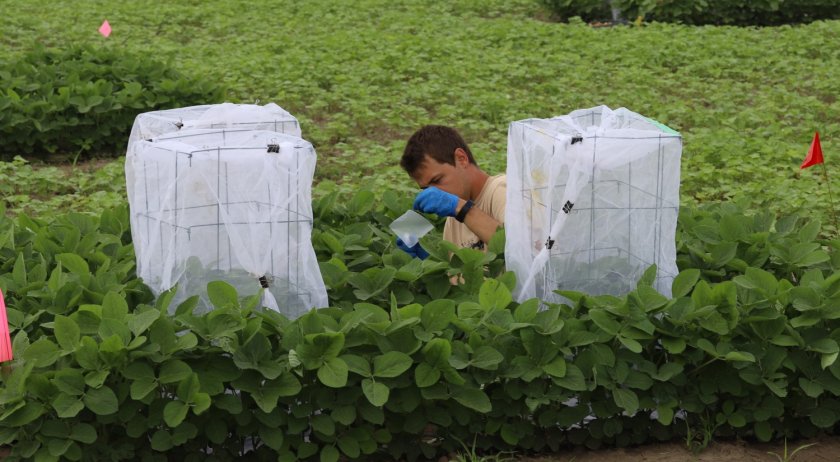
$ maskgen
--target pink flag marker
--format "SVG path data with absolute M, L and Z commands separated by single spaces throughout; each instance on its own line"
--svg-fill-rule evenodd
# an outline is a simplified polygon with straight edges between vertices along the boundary
M 102 24 L 98 30 L 100 34 L 107 38 L 111 33 L 112 30 L 110 25 L 108 21 L 106 19 Z
M 0 290 L 0 362 L 5 362 L 13 359 L 12 346 L 10 336 L 10 332 L 5 305 L 2 293 Z

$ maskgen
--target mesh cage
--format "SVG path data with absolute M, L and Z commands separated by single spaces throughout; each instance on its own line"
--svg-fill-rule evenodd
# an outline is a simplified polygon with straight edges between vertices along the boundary
M 212 308 L 205 290 L 209 281 L 223 280 L 235 286 L 242 297 L 265 288 L 263 304 L 293 319 L 313 307 L 328 306 L 327 295 L 311 243 L 312 218 L 311 191 L 316 155 L 311 144 L 298 137 L 270 131 L 193 129 L 179 131 L 132 143 L 126 162 L 126 177 L 133 181 L 129 193 L 132 235 L 135 247 L 138 274 L 157 295 L 178 283 L 179 287 L 173 307 L 188 296 L 199 294 L 203 310 Z
M 222 103 L 224 104 L 205 105 L 148 112 L 138 115 L 135 119 L 129 139 L 129 152 L 132 143 L 142 140 L 155 138 L 162 135 L 182 130 L 199 129 L 216 129 L 257 130 L 272 131 L 300 137 L 301 133 L 297 119 L 278 105 L 270 103 L 263 106 L 247 104 Z
M 654 288 L 670 297 L 672 280 L 677 275 L 675 235 L 679 204 L 680 164 L 682 142 L 680 134 L 659 123 L 623 108 L 615 110 L 600 106 L 549 119 L 530 119 L 511 123 L 508 134 L 506 232 L 505 255 L 508 269 L 517 273 L 517 299 L 522 300 L 534 297 L 553 302 L 564 301 L 554 290 L 575 290 L 595 295 L 603 294 L 621 295 L 635 288 L 642 274 L 654 263 L 658 268 Z

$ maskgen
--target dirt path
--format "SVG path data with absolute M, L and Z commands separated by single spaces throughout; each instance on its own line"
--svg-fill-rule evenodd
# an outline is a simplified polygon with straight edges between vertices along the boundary
M 684 445 L 676 442 L 627 449 L 591 450 L 578 449 L 562 454 L 537 458 L 526 458 L 516 459 L 520 462 L 781 462 L 840 462 L 840 437 L 824 437 L 818 439 L 788 443 L 788 458 L 784 459 L 784 443 L 760 444 L 749 444 L 741 442 L 715 442 L 703 451 L 696 455 L 688 451 Z M 791 453 L 798 448 L 811 442 L 816 445 L 801 449 L 795 456 L 790 457 Z

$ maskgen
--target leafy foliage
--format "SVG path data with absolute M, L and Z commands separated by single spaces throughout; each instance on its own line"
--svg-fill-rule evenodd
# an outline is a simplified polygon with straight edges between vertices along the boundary
M 0 182 L 0 194 L 7 213 L 13 215 L 21 213 L 47 219 L 51 218 L 57 210 L 72 210 L 100 214 L 102 209 L 115 207 L 125 204 L 125 177 L 122 163 L 102 161 L 60 167 L 53 165 L 48 166 L 34 165 L 17 155 L 11 162 L 0 162 L 0 175 L 5 181 Z
M 315 144 L 319 157 L 316 179 L 333 181 L 349 195 L 362 183 L 378 191 L 392 188 L 408 194 L 416 187 L 396 164 L 409 134 L 425 123 L 450 123 L 461 130 L 483 168 L 492 173 L 504 171 L 508 122 L 533 117 L 549 117 L 600 104 L 628 108 L 669 125 L 684 134 L 684 146 L 681 190 L 684 204 L 749 198 L 753 206 L 785 212 L 806 206 L 823 221 L 826 234 L 834 234 L 828 191 L 820 168 L 797 170 L 815 130 L 821 133 L 832 190 L 840 192 L 840 179 L 833 162 L 840 119 L 838 108 L 840 48 L 825 45 L 840 41 L 840 21 L 820 21 L 805 25 L 764 28 L 700 27 L 656 23 L 635 27 L 593 28 L 584 25 L 541 22 L 538 3 L 533 0 L 458 0 L 444 3 L 390 2 L 387 8 L 378 0 L 362 0 L 348 6 L 325 1 L 253 3 L 240 0 L 164 3 L 151 8 L 139 3 L 106 1 L 85 6 L 86 16 L 97 21 L 66 21 L 77 14 L 78 2 L 34 0 L 4 4 L 5 21 L 0 22 L 0 55 L 9 62 L 40 43 L 53 48 L 69 43 L 86 44 L 120 53 L 142 54 L 167 63 L 182 73 L 225 83 L 233 102 L 273 101 L 292 112 L 301 121 L 304 137 Z M 109 17 L 115 32 L 106 40 L 94 31 L 102 17 Z M 254 27 L 283 12 L 275 27 Z
M 543 306 L 536 299 L 517 304 L 512 298 L 513 274 L 503 272 L 503 234 L 490 243 L 490 253 L 456 249 L 431 237 L 422 241 L 433 256 L 421 262 L 396 249 L 384 226 L 406 208 L 395 193 L 385 194 L 381 205 L 373 205 L 368 190 L 346 199 L 339 190 L 327 190 L 315 204 L 317 236 L 313 237 L 332 303 L 292 321 L 257 306 L 259 296 L 241 298 L 225 282 L 210 283 L 214 312 L 194 315 L 195 297 L 168 313 L 173 291 L 155 300 L 135 276 L 125 208 L 104 211 L 99 217 L 79 214 L 62 215 L 48 223 L 21 215 L 15 220 L 0 217 L 0 285 L 7 297 L 17 359 L 4 374 L 0 402 L 0 444 L 12 445 L 12 459 L 125 460 L 203 459 L 306 460 L 429 458 L 460 449 L 461 441 L 473 441 L 473 450 L 526 452 L 554 449 L 567 445 L 620 446 L 701 433 L 765 440 L 834 431 L 840 419 L 840 369 L 838 339 L 839 241 L 816 241 L 820 224 L 794 215 L 776 219 L 769 213 L 748 214 L 737 204 L 686 209 L 680 217 L 679 260 L 682 271 L 673 283 L 674 298 L 661 296 L 644 280 L 628 296 L 619 297 L 563 292 L 569 303 Z
M 626 18 L 633 19 L 640 15 L 649 20 L 672 22 L 681 22 L 687 24 L 701 25 L 706 24 L 747 26 L 752 25 L 764 26 L 801 23 L 824 19 L 840 19 L 840 7 L 836 2 L 829 0 L 763 0 L 755 1 L 733 0 L 708 0 L 700 2 L 689 0 L 619 0 L 612 2 L 621 8 Z
M 686 0 L 540 0 L 540 2 L 562 21 L 577 17 L 586 21 L 608 21 L 613 19 L 613 7 L 619 12 L 618 16 L 628 20 L 644 19 L 650 21 L 677 22 L 694 25 L 717 25 L 764 26 L 801 23 L 824 19 L 840 19 L 840 8 L 833 0 L 706 0 L 702 1 Z
M 0 154 L 8 157 L 16 154 L 44 156 L 48 153 L 70 154 L 115 152 L 125 144 L 131 124 L 138 113 L 154 109 L 187 106 L 199 103 L 214 102 L 223 98 L 223 91 L 216 83 L 204 78 L 189 77 L 159 61 L 145 56 L 88 46 L 79 46 L 58 50 L 38 47 L 20 56 L 0 61 L 3 85 L 0 89 L 0 133 L 3 137 Z

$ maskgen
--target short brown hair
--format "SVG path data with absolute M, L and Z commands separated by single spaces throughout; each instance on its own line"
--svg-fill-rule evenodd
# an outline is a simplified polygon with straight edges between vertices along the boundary
M 456 149 L 461 148 L 466 152 L 470 164 L 476 164 L 470 149 L 459 133 L 452 127 L 437 125 L 426 125 L 419 129 L 409 138 L 400 162 L 401 166 L 410 176 L 418 169 L 427 155 L 438 162 L 455 165 L 455 158 L 454 153 Z

